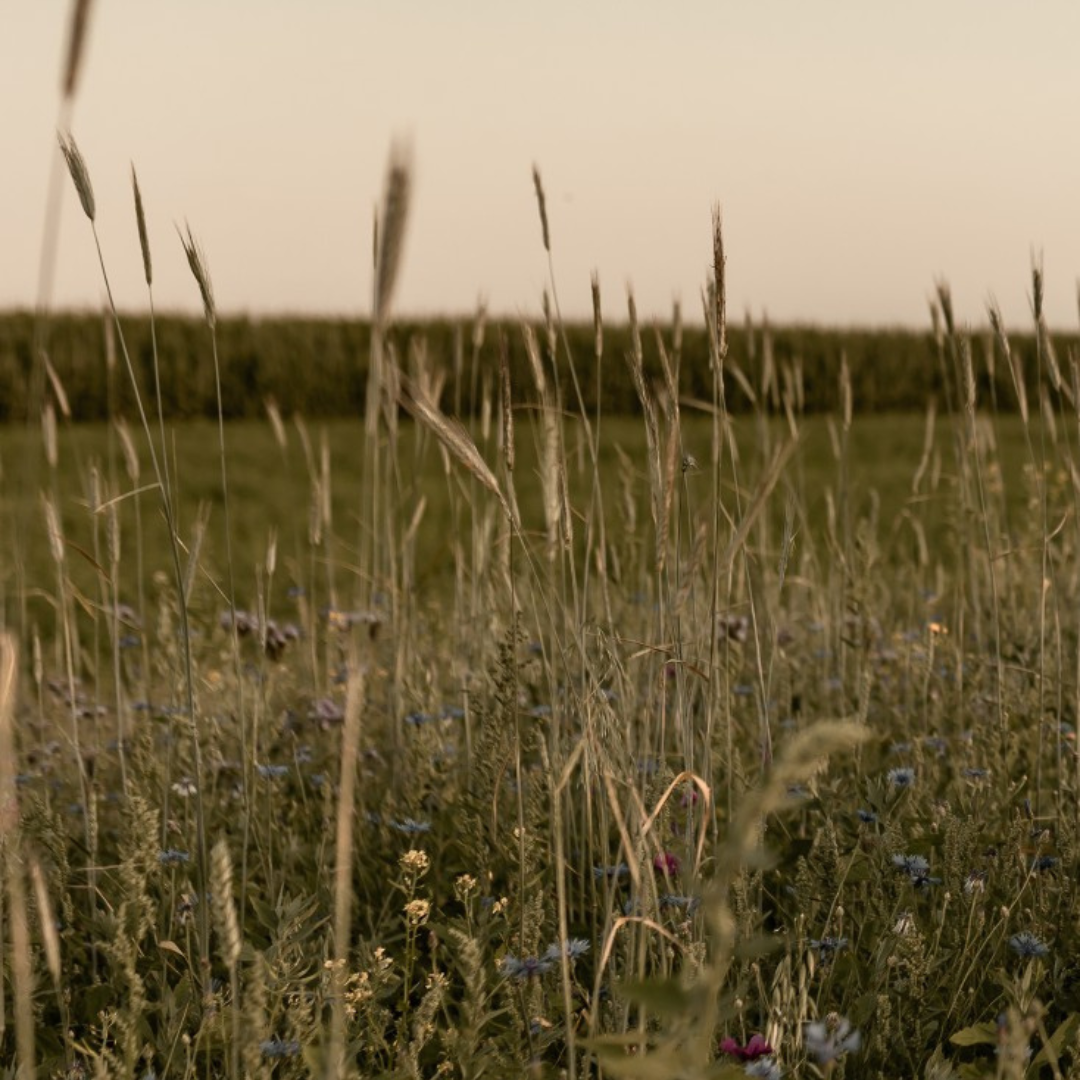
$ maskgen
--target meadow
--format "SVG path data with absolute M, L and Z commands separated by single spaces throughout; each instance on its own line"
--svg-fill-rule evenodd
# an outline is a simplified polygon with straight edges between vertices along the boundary
M 727 338 L 722 231 L 706 296 L 708 385 L 684 394 L 676 329 L 642 332 L 630 303 L 624 350 L 611 356 L 599 307 L 589 349 L 571 345 L 552 299 L 540 324 L 506 328 L 526 357 L 527 391 L 502 351 L 479 381 L 477 414 L 461 424 L 445 388 L 453 357 L 401 344 L 391 312 L 410 177 L 392 161 L 383 208 L 361 416 L 321 423 L 264 403 L 265 418 L 225 424 L 212 282 L 191 231 L 181 238 L 203 308 L 217 420 L 177 423 L 160 406 L 157 356 L 138 374 L 117 315 L 115 369 L 132 387 L 121 421 L 81 425 L 57 370 L 42 372 L 34 422 L 1 433 L 4 631 L 0 644 L 0 848 L 4 857 L 2 1059 L 52 1076 L 266 1076 L 959 1077 L 1080 1077 L 1080 768 L 1075 735 L 1080 666 L 1076 356 L 1059 357 L 1041 316 L 1041 277 L 1034 278 L 1034 363 L 1025 367 L 996 317 L 991 354 L 1006 385 L 989 397 L 943 286 L 935 300 L 940 398 L 916 415 L 863 415 L 847 363 L 836 365 L 834 411 L 811 417 L 799 365 L 783 359 L 757 384 Z M 578 379 L 587 368 L 633 388 L 636 416 L 609 415 Z M 94 240 L 93 187 L 77 146 L 62 146 Z M 135 216 L 149 289 L 153 267 L 136 183 Z M 751 407 L 733 417 L 727 391 L 741 383 Z

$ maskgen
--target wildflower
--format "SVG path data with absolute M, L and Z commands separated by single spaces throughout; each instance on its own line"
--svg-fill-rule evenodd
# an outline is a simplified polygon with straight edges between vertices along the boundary
M 344 719 L 344 712 L 343 707 L 332 699 L 326 696 L 315 701 L 308 713 L 308 719 L 319 722 L 324 727 L 333 724 L 341 723 Z
M 577 938 L 564 940 L 561 944 L 557 942 L 550 944 L 543 957 L 544 960 L 555 961 L 559 959 L 564 955 L 572 961 L 582 956 L 590 950 L 589 940 Z
M 261 764 L 256 766 L 258 774 L 264 779 L 277 779 L 282 778 L 288 775 L 289 769 L 288 765 L 276 764 Z
M 671 894 L 667 894 L 659 897 L 658 902 L 661 909 L 668 908 L 674 908 L 684 910 L 689 914 L 694 914 L 699 907 L 701 902 L 699 897 L 684 896 Z
M 893 927 L 893 932 L 899 936 L 903 937 L 912 933 L 915 929 L 915 921 L 911 911 L 902 911 L 899 916 Z
M 613 865 L 600 865 L 592 867 L 595 880 L 617 880 L 622 878 L 628 876 L 630 872 L 629 867 L 625 862 L 621 862 Z
M 847 948 L 849 943 L 847 937 L 825 937 L 821 939 L 813 939 L 809 941 L 809 946 L 818 952 L 819 960 L 825 965 L 829 964 L 837 953 Z
M 933 751 L 939 756 L 943 756 L 947 753 L 948 745 L 946 740 L 940 736 L 927 736 L 921 741 L 925 749 Z
M 544 974 L 551 970 L 553 966 L 553 962 L 547 958 L 527 957 L 519 959 L 509 954 L 500 962 L 499 971 L 506 977 L 518 982 L 524 982 Z
M 466 874 L 462 874 L 455 879 L 454 886 L 455 895 L 459 902 L 465 903 L 471 894 L 477 887 L 478 883 L 476 879 L 470 875 Z
M 963 887 L 964 894 L 970 896 L 976 893 L 982 893 L 985 889 L 988 873 L 984 871 L 973 871 L 968 874 L 965 880 Z
M 1028 931 L 1023 931 L 1011 937 L 1008 943 L 1011 949 L 1022 958 L 1039 958 L 1048 955 L 1050 948 L 1035 935 Z
M 680 866 L 679 860 L 677 856 L 670 852 L 665 851 L 659 853 L 654 857 L 653 866 L 655 871 L 666 876 L 674 876 L 678 874 Z
M 720 1052 L 736 1058 L 740 1061 L 752 1061 L 775 1054 L 775 1050 L 771 1047 L 763 1036 L 755 1033 L 744 1046 L 739 1044 L 736 1040 L 730 1037 L 725 1038 L 720 1044 Z
M 260 1051 L 265 1058 L 280 1058 L 297 1056 L 300 1052 L 300 1043 L 294 1040 L 286 1042 L 276 1037 L 260 1042 Z
M 970 780 L 977 782 L 988 779 L 991 775 L 989 769 L 978 767 L 968 767 L 963 770 L 964 777 Z
M 167 849 L 158 852 L 158 862 L 164 866 L 172 866 L 186 863 L 190 861 L 190 856 L 188 852 L 174 849 Z
M 917 855 L 894 855 L 891 860 L 897 869 L 907 874 L 912 884 L 917 888 L 941 883 L 941 879 L 929 876 L 929 864 L 924 857 Z
M 192 779 L 185 777 L 180 780 L 172 784 L 172 791 L 182 798 L 187 798 L 193 796 L 197 793 L 197 788 Z
M 834 1012 L 828 1014 L 824 1020 L 805 1024 L 804 1037 L 808 1053 L 823 1067 L 848 1052 L 857 1052 L 861 1046 L 861 1033 L 853 1028 L 849 1020 Z
M 914 784 L 916 775 L 915 770 L 910 767 L 901 767 L 888 770 L 887 779 L 891 786 L 900 789 L 910 788 Z
M 860 807 L 856 812 L 859 821 L 865 824 L 875 824 L 878 820 L 878 815 L 871 811 Z
M 1057 866 L 1059 861 L 1056 857 L 1049 855 L 1043 855 L 1033 858 L 1031 865 L 1032 871 L 1043 871 L 1052 869 Z
M 411 926 L 418 926 L 423 924 L 427 919 L 430 913 L 430 902 L 425 899 L 413 899 L 406 904 L 403 909 L 408 922 Z
M 419 876 L 426 873 L 430 865 L 430 860 L 427 854 L 422 850 L 411 849 L 402 856 L 399 861 L 402 869 L 411 874 Z
M 744 1073 L 748 1076 L 763 1078 L 767 1080 L 780 1080 L 783 1074 L 781 1069 L 774 1057 L 763 1057 L 746 1064 Z
M 391 827 L 399 832 L 407 834 L 415 834 L 426 833 L 430 831 L 432 826 L 429 822 L 421 821 L 407 817 L 400 821 L 394 820 L 390 822 Z
M 404 721 L 407 725 L 420 727 L 432 723 L 435 718 L 431 713 L 417 711 L 409 713 L 404 717 Z

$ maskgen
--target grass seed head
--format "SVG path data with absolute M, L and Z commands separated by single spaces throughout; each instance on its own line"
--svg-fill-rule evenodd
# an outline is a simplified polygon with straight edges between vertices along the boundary
M 66 137 L 61 133 L 58 137 L 60 146 L 73 181 L 84 212 L 89 220 L 93 223 L 96 217 L 96 205 L 92 186 L 85 161 L 73 137 L 69 133 Z

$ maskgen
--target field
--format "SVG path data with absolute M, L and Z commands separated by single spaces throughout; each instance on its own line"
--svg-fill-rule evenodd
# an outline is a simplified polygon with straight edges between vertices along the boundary
M 155 348 L 136 366 L 118 315 L 106 399 L 124 421 L 82 424 L 58 369 L 34 370 L 27 384 L 30 422 L 0 432 L 4 630 L 0 637 L 0 842 L 4 869 L 0 1046 L 4 1075 L 164 1077 L 323 1076 L 897 1077 L 1080 1077 L 1080 762 L 1075 741 L 1080 682 L 1077 362 L 1058 354 L 1041 315 L 1041 277 L 1033 281 L 1035 325 L 1027 364 L 999 322 L 980 368 L 941 287 L 931 340 L 940 393 L 916 414 L 869 413 L 846 362 L 831 372 L 832 410 L 810 410 L 806 372 L 792 356 L 756 368 L 726 338 L 723 238 L 717 222 L 703 339 L 708 359 L 686 388 L 675 330 L 644 334 L 632 318 L 612 356 L 599 317 L 590 345 L 572 344 L 551 301 L 542 325 L 509 328 L 524 369 L 512 373 L 508 344 L 479 375 L 476 412 L 461 423 L 446 384 L 454 358 L 399 339 L 391 310 L 410 175 L 393 160 L 381 213 L 373 320 L 364 348 L 362 416 L 323 422 L 259 403 L 266 416 L 226 424 L 213 286 L 191 231 L 181 237 L 204 308 L 202 381 L 217 417 L 187 422 L 166 415 Z M 78 147 L 64 138 L 62 149 L 91 228 L 96 204 Z M 582 393 L 586 368 L 634 395 L 627 414 L 606 412 L 607 392 Z M 136 211 L 148 287 L 151 263 L 137 186 Z M 543 187 L 535 177 L 544 242 L 549 245 Z

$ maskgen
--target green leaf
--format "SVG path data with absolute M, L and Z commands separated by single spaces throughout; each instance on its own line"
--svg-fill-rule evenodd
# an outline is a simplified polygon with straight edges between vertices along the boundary
M 1038 1067 L 1043 1064 L 1049 1063 L 1050 1059 L 1049 1049 L 1053 1050 L 1055 1059 L 1060 1056 L 1066 1044 L 1070 1042 L 1080 1023 L 1080 1014 L 1073 1012 L 1063 1021 L 1049 1038 L 1049 1044 L 1043 1047 L 1033 1059 L 1030 1068 L 1038 1072 Z
M 983 1023 L 963 1029 L 950 1036 L 950 1042 L 958 1046 L 968 1046 L 988 1044 L 995 1045 L 998 1039 L 997 1027 L 989 1023 Z
M 618 993 L 635 1003 L 660 1016 L 678 1016 L 693 1015 L 698 1009 L 700 996 L 698 992 L 686 988 L 675 979 L 647 979 L 645 980 L 630 980 L 616 984 Z

